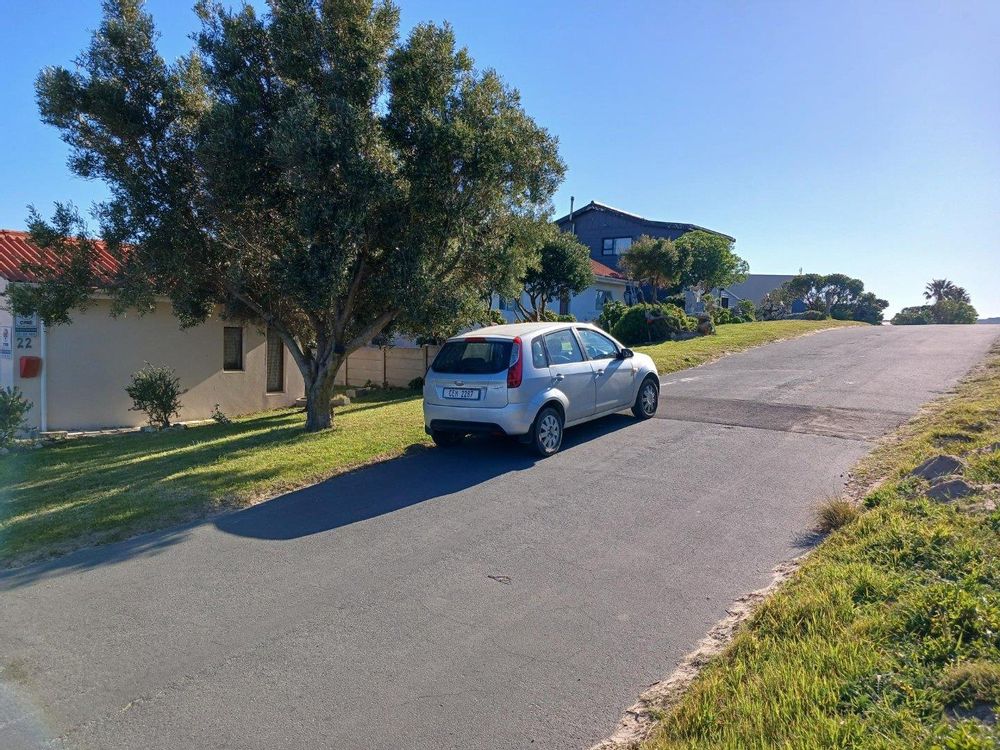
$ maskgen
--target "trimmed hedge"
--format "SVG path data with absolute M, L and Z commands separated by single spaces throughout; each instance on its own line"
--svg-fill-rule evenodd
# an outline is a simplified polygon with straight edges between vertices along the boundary
M 612 328 L 611 334 L 628 346 L 632 346 L 662 341 L 669 338 L 671 334 L 695 330 L 697 323 L 695 319 L 685 314 L 683 310 L 671 304 L 638 304 L 630 307 Z

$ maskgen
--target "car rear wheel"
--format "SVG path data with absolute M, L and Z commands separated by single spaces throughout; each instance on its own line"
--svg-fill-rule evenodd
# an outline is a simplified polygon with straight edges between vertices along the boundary
M 659 383 L 651 376 L 645 379 L 641 385 L 634 404 L 632 408 L 632 412 L 635 417 L 642 420 L 650 418 L 655 415 L 658 405 Z
M 433 430 L 431 436 L 432 440 L 438 447 L 445 448 L 452 447 L 460 444 L 465 437 L 463 433 L 437 430 Z
M 559 451 L 563 439 L 564 423 L 561 413 L 555 407 L 545 407 L 538 413 L 532 429 L 533 444 L 535 452 L 544 457 L 552 455 Z

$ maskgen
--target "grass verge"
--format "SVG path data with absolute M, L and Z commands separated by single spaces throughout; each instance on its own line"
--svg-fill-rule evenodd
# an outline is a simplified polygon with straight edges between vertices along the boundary
M 683 748 L 900 748 L 995 749 L 1000 747 L 1000 733 L 994 723 L 1000 703 L 1000 512 L 997 507 L 1000 472 L 1000 351 L 998 347 L 953 397 L 935 403 L 861 465 L 862 477 L 885 480 L 862 500 L 863 513 L 828 536 L 790 580 L 760 606 L 723 655 L 706 667 L 676 706 L 666 714 L 645 746 L 648 750 Z M 945 503 L 928 500 L 926 482 L 908 476 L 920 462 L 943 452 L 960 456 L 966 464 L 962 474 L 977 490 L 963 499 Z
M 669 341 L 652 345 L 634 348 L 652 357 L 661 375 L 712 361 L 724 356 L 787 338 L 791 338 L 827 329 L 866 324 L 849 321 L 823 320 L 818 321 L 786 320 L 723 325 L 718 326 L 716 335 L 676 342 Z
M 55 444 L 39 450 L 14 452 L 0 459 L 0 565 L 91 544 L 113 541 L 202 515 L 223 506 L 247 504 L 385 458 L 398 456 L 409 448 L 430 442 L 423 431 L 420 394 L 412 391 L 390 390 L 360 397 L 350 405 L 336 410 L 333 429 L 319 433 L 304 433 L 302 410 L 290 409 L 234 418 L 232 424 L 197 426 L 185 430 L 78 439 Z
M 93 544 L 113 541 L 201 516 L 222 506 L 246 504 L 321 480 L 356 467 L 403 454 L 406 450 L 429 443 L 424 434 L 419 393 L 398 390 L 372 393 L 337 411 L 334 430 L 316 434 L 303 434 L 301 411 L 285 410 L 236 418 L 231 425 L 198 426 L 182 431 L 79 439 L 28 452 L 17 451 L 0 458 L 0 565 L 8 565 Z M 651 354 L 664 374 L 740 350 L 836 325 L 836 321 L 783 321 L 720 326 L 718 335 L 681 342 L 669 342 L 641 349 Z

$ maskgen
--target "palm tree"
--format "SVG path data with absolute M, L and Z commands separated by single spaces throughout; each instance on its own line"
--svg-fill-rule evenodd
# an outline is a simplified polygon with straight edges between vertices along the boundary
M 949 290 L 945 292 L 945 297 L 946 299 L 958 302 L 971 303 L 971 298 L 965 288 L 955 285 Z
M 929 300 L 933 299 L 935 303 L 947 298 L 953 291 L 956 287 L 950 280 L 944 279 L 932 279 L 932 281 L 926 285 L 924 293 L 925 298 Z

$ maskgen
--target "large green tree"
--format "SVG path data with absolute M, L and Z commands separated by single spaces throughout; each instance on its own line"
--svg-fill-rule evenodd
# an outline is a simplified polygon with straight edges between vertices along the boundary
M 70 166 L 78 176 L 106 181 L 112 197 L 96 209 L 102 235 L 123 266 L 110 285 L 119 305 L 149 309 L 158 294 L 168 296 L 183 326 L 199 324 L 219 310 L 273 329 L 289 349 L 305 379 L 308 430 L 330 425 L 329 401 L 336 371 L 353 350 L 395 331 L 418 333 L 440 327 L 440 322 L 480 314 L 490 290 L 511 289 L 519 268 L 510 234 L 517 221 L 543 216 L 564 171 L 554 139 L 524 112 L 518 95 L 493 70 L 477 71 L 448 26 L 417 25 L 402 43 L 397 37 L 399 11 L 387 0 L 270 0 L 266 13 L 203 0 L 195 7 L 202 23 L 194 51 L 171 64 L 156 52 L 156 31 L 140 0 L 106 0 L 102 23 L 74 69 L 51 67 L 40 74 L 36 88 L 43 120 L 59 128 L 72 150 Z M 60 322 L 97 282 L 88 269 L 89 242 L 53 243 L 69 273 L 52 273 L 45 284 L 13 294 L 16 309 L 38 309 L 49 322 Z M 74 228 L 72 212 L 59 210 L 54 222 L 33 221 L 36 239 L 43 242 Z
M 679 252 L 673 241 L 667 238 L 654 238 L 642 235 L 621 257 L 620 264 L 631 279 L 651 287 L 654 301 L 658 301 L 660 290 L 665 289 L 669 290 L 678 287 L 684 275 L 689 269 L 693 259 L 690 254 Z
M 819 274 L 800 274 L 785 282 L 777 293 L 787 305 L 798 298 L 811 308 L 830 316 L 834 307 L 849 308 L 855 305 L 864 291 L 864 281 L 837 273 L 825 275 Z
M 734 252 L 733 243 L 729 238 L 708 231 L 696 230 L 684 234 L 673 242 L 680 258 L 680 265 L 684 269 L 681 275 L 681 287 L 694 289 L 702 295 L 713 289 L 726 287 L 745 280 L 749 272 L 749 264 Z
M 527 266 L 523 287 L 530 304 L 530 308 L 520 303 L 520 296 L 516 297 L 521 316 L 528 320 L 544 320 L 548 301 L 562 299 L 581 292 L 593 284 L 594 277 L 590 263 L 589 248 L 571 234 L 560 231 L 548 223 L 539 240 L 541 244 Z

